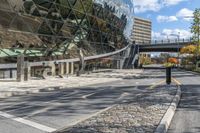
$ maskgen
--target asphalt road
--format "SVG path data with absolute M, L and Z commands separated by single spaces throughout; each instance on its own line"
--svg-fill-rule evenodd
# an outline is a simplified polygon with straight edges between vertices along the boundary
M 141 94 L 145 92 L 149 86 L 153 85 L 158 82 L 165 78 L 165 74 L 164 70 L 146 70 L 141 76 L 137 77 L 129 77 L 122 80 L 117 81 L 103 84 L 99 84 L 86 87 L 53 91 L 45 91 L 38 94 L 31 94 L 24 96 L 18 96 L 12 97 L 5 99 L 0 99 L 0 133 L 44 133 L 54 131 L 57 129 L 75 124 L 79 121 L 88 117 L 119 102 L 123 101 Z M 200 76 L 185 72 L 173 71 L 173 76 L 182 83 L 182 98 L 180 104 L 174 117 L 168 133 L 196 133 L 200 132 L 200 87 Z
M 182 95 L 181 100 L 176 112 L 169 129 L 168 132 L 169 133 L 200 133 L 200 75 L 184 72 L 174 72 L 175 77 L 182 83 L 181 89 L 182 87 Z
M 96 113 L 113 105 L 118 102 L 140 95 L 146 91 L 149 86 L 153 85 L 158 82 L 164 79 L 164 72 L 157 70 L 147 70 L 140 76 L 135 78 L 131 77 L 121 80 L 104 84 L 99 84 L 91 86 L 81 88 L 59 90 L 55 91 L 42 92 L 38 94 L 31 94 L 24 96 L 18 96 L 12 97 L 5 99 L 0 99 L 0 133 L 42 133 L 54 131 L 63 127 L 69 126 Z

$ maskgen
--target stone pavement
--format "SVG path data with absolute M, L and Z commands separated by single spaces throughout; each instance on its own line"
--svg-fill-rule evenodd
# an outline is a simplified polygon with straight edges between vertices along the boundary
M 49 77 L 44 80 L 42 79 L 33 79 L 26 82 L 18 82 L 14 81 L 8 82 L 2 82 L 2 79 L 0 82 L 0 98 L 4 98 L 16 95 L 22 95 L 32 93 L 36 93 L 44 91 L 49 91 L 58 89 L 62 89 L 71 88 L 80 87 L 98 84 L 103 83 L 107 83 L 109 82 L 121 80 L 124 77 L 135 76 L 140 74 L 141 72 L 142 74 L 142 70 L 109 70 L 109 72 L 93 73 L 89 74 L 85 74 L 80 77 L 72 76 L 66 77 L 68 76 L 64 76 L 64 78 Z M 116 75 L 117 73 L 117 77 Z
M 162 85 L 154 89 L 150 89 L 146 92 L 130 99 L 126 99 L 122 101 L 106 111 L 103 112 L 97 115 L 79 123 L 73 127 L 69 127 L 65 129 L 55 132 L 58 133 L 145 133 L 147 132 L 152 133 L 156 128 L 165 113 L 173 99 L 175 95 L 177 90 L 177 86 L 176 85 L 168 86 Z

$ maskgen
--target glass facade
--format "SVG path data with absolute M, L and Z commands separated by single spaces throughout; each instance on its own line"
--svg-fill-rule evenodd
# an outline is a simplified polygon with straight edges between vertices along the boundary
M 19 54 L 22 53 L 30 57 L 40 57 L 61 56 L 64 58 L 73 58 L 78 56 L 77 52 L 79 48 L 83 48 L 83 53 L 88 56 L 106 53 L 114 51 L 123 48 L 128 45 L 133 24 L 133 4 L 132 0 L 1 0 L 0 3 L 0 57 L 15 57 Z

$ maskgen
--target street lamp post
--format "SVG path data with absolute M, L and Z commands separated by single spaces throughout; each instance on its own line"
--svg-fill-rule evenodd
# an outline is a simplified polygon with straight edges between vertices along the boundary
M 165 33 L 162 33 L 160 34 L 166 37 L 168 42 L 169 42 L 169 35 Z

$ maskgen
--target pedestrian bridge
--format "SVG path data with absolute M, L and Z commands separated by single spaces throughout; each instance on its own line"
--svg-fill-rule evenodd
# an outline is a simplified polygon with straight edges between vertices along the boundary
M 129 56 L 125 61 L 124 66 L 123 68 L 127 69 L 131 68 L 136 67 L 139 65 L 139 54 L 143 52 L 147 53 L 148 52 L 179 52 L 181 48 L 190 44 L 192 44 L 192 40 L 190 39 L 176 39 L 174 40 L 168 40 L 154 41 L 147 43 L 142 43 L 138 44 L 134 43 L 131 47 L 129 54 Z
M 179 41 L 177 40 L 166 40 L 156 41 L 152 41 L 150 45 L 150 42 L 148 45 L 147 43 L 141 44 L 135 44 L 139 46 L 139 52 L 179 52 L 181 48 L 190 44 L 191 44 L 192 40 L 190 39 L 180 39 Z

